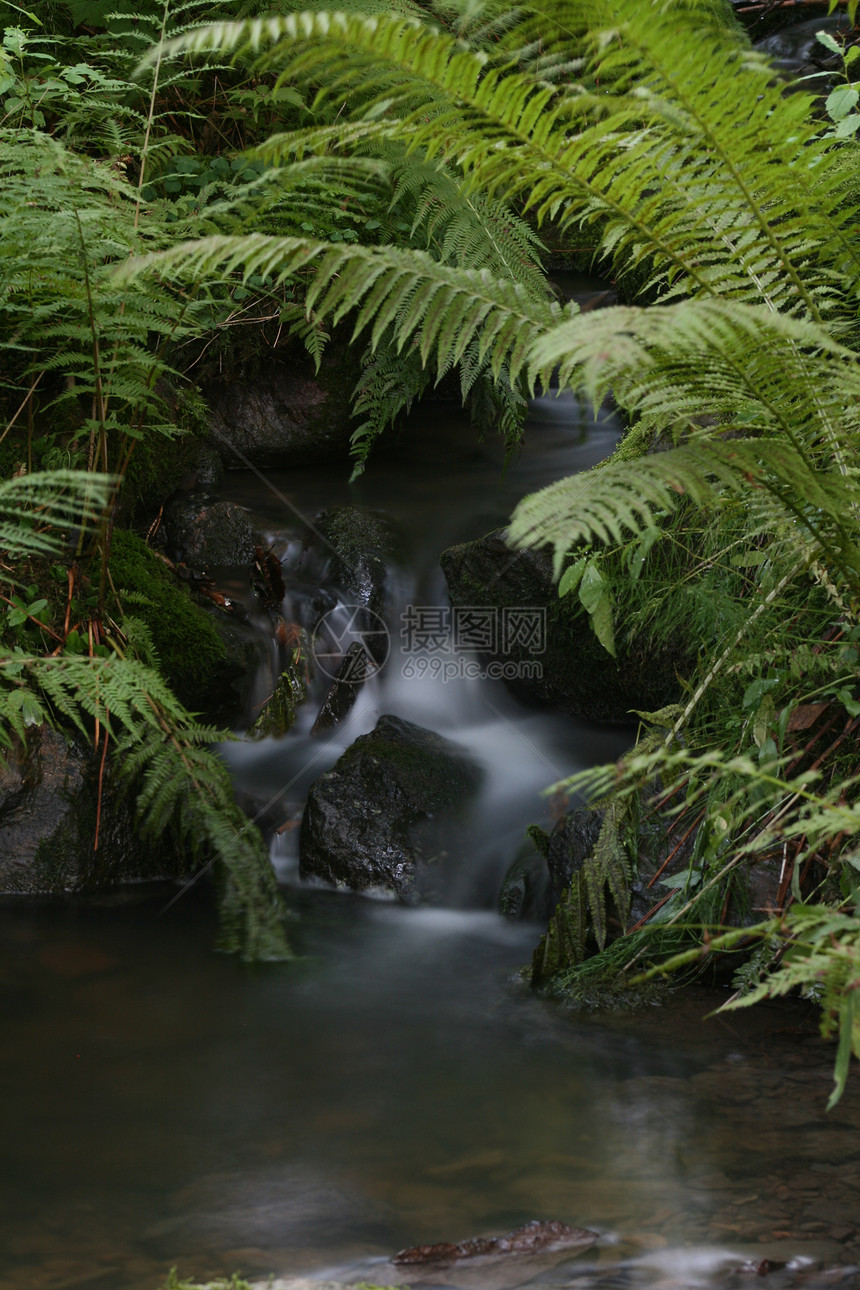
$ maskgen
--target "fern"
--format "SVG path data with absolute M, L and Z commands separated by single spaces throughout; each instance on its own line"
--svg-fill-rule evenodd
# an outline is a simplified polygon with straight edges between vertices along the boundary
M 0 482 L 0 549 L 17 556 L 37 555 L 43 556 L 60 554 L 70 534 L 102 513 L 117 482 L 114 477 L 67 470 L 19 475 Z
M 29 725 L 60 719 L 89 739 L 95 721 L 114 746 L 114 761 L 123 777 L 134 787 L 141 827 L 150 834 L 172 833 L 193 860 L 224 865 L 228 921 L 222 932 L 222 947 L 249 960 L 291 957 L 282 929 L 283 914 L 268 856 L 256 827 L 245 818 L 235 804 L 226 767 L 210 750 L 210 744 L 226 737 L 225 732 L 198 724 L 179 704 L 156 671 L 131 659 L 62 657 L 42 658 L 18 654 L 0 659 L 0 721 L 21 736 Z
M 595 846 L 572 876 L 571 881 L 559 900 L 547 930 L 534 954 L 532 972 L 534 983 L 539 984 L 559 974 L 564 969 L 581 963 L 586 959 L 589 938 L 593 937 L 600 951 L 605 949 L 608 934 L 606 894 L 609 890 L 622 927 L 626 922 L 629 911 L 631 871 L 621 833 L 626 818 L 620 798 L 614 798 L 607 804 Z
M 149 663 L 123 656 L 115 639 L 116 652 L 107 657 L 80 657 L 65 653 L 40 658 L 17 648 L 0 653 L 0 744 L 10 745 L 14 736 L 25 742 L 32 727 L 49 721 L 76 730 L 89 742 L 95 729 L 112 746 L 114 763 L 134 793 L 142 829 L 152 834 L 170 833 L 195 861 L 217 862 L 224 871 L 225 898 L 221 946 L 250 960 L 291 957 L 282 926 L 283 913 L 269 859 L 258 830 L 238 811 L 226 767 L 209 746 L 228 737 L 227 733 L 198 723 L 177 700 L 157 670 L 157 655 L 145 625 L 131 618 L 123 642 L 136 641 Z M 64 537 L 88 517 L 102 513 L 117 482 L 113 477 L 73 471 L 56 471 L 0 481 L 0 545 L 20 558 L 61 554 Z
M 307 293 L 307 308 L 336 324 L 355 308 L 354 338 L 367 331 L 374 349 L 390 326 L 398 351 L 416 336 L 422 363 L 434 355 L 439 371 L 460 361 L 472 339 L 476 340 L 479 358 L 487 359 L 495 376 L 505 367 L 516 373 L 525 367 L 529 347 L 543 331 L 575 313 L 575 306 L 562 307 L 553 301 L 536 301 L 518 284 L 498 280 L 487 270 L 458 270 L 439 263 L 426 253 L 392 248 L 348 247 L 295 238 L 278 238 L 251 233 L 243 237 L 216 236 L 130 261 L 116 271 L 118 283 L 128 281 L 146 273 L 168 273 L 191 279 L 242 272 L 245 280 L 255 273 L 281 283 L 310 266 L 315 274 Z

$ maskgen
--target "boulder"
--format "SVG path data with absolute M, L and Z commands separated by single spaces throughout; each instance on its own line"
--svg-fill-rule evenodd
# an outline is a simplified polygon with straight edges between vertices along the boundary
M 454 607 L 487 607 L 496 611 L 496 648 L 484 652 L 504 666 L 505 679 L 519 696 L 547 705 L 573 716 L 605 722 L 629 722 L 631 710 L 656 710 L 678 699 L 681 690 L 675 670 L 688 661 L 668 650 L 657 653 L 650 647 L 618 647 L 618 658 L 614 660 L 600 644 L 591 629 L 588 617 L 574 596 L 560 598 L 553 578 L 551 556 L 543 550 L 516 551 L 507 545 L 504 530 L 497 530 L 478 540 L 448 548 L 440 558 Z M 529 613 L 533 625 L 539 621 L 544 629 L 527 630 Z
M 139 837 L 129 802 L 115 788 L 109 766 L 104 774 L 101 813 L 98 825 L 98 850 L 94 849 L 98 797 L 99 757 L 79 740 L 69 741 L 61 734 L 45 726 L 31 730 L 26 747 L 18 743 L 7 753 L 0 769 L 0 894 L 36 894 L 99 889 L 134 880 L 176 876 L 182 869 L 180 858 L 167 847 Z
M 206 493 L 177 494 L 166 509 L 164 522 L 169 554 L 176 560 L 196 570 L 203 570 L 213 566 L 249 566 L 254 562 L 257 539 L 254 528 L 246 511 L 235 502 L 214 500 Z
M 300 870 L 302 877 L 317 877 L 335 885 L 358 891 L 373 889 L 387 891 L 409 904 L 439 890 L 455 857 L 448 852 L 452 836 L 462 836 L 462 821 L 469 803 L 479 787 L 481 772 L 453 742 L 400 718 L 384 714 L 373 731 L 354 741 L 331 770 L 322 775 L 311 788 L 300 831 Z
M 359 368 L 341 346 L 330 345 L 317 372 L 307 354 L 278 355 L 251 376 L 207 384 L 203 391 L 210 410 L 210 440 L 227 466 L 286 467 L 348 457 L 352 428 L 352 394 Z

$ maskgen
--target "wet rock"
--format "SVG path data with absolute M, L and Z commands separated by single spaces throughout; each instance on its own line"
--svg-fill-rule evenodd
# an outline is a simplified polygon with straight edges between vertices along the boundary
M 400 1251 L 391 1261 L 403 1267 L 418 1264 L 444 1264 L 481 1258 L 529 1255 L 550 1249 L 556 1250 L 583 1249 L 594 1243 L 598 1234 L 585 1229 L 572 1228 L 562 1222 L 543 1222 L 535 1220 L 499 1237 L 477 1237 L 456 1244 L 447 1242 L 414 1247 Z
M 254 561 L 256 538 L 254 528 L 246 511 L 235 503 L 227 501 L 214 501 L 205 492 L 176 496 L 165 510 L 165 525 L 169 554 L 176 560 L 198 569 L 221 565 L 248 566 Z
M 282 671 L 269 698 L 265 703 L 260 714 L 249 730 L 249 735 L 254 738 L 270 736 L 277 738 L 283 737 L 294 725 L 297 715 L 297 708 L 305 700 L 307 693 L 307 681 L 302 649 L 295 648 L 286 667 Z
M 98 823 L 98 850 L 94 849 L 97 814 L 100 758 L 81 742 L 71 741 L 46 726 L 31 731 L 27 747 L 17 744 L 8 753 L 0 771 L 0 894 L 44 894 L 97 889 L 130 880 L 175 876 L 181 868 L 179 855 L 171 855 L 166 847 L 140 839 L 129 804 L 114 786 L 109 764 L 103 780 L 101 814 Z
M 387 601 L 386 588 L 389 564 L 396 550 L 397 538 L 393 522 L 386 513 L 355 505 L 329 507 L 315 520 L 315 529 L 325 548 L 325 556 L 331 560 L 329 575 L 356 605 L 362 606 L 384 619 Z
M 681 695 L 676 669 L 683 671 L 688 662 L 680 651 L 656 653 L 651 647 L 619 647 L 617 661 L 605 651 L 590 628 L 588 617 L 573 596 L 559 598 L 552 576 L 551 557 L 543 551 L 514 551 L 506 544 L 504 530 L 497 530 L 478 540 L 447 549 L 440 558 L 453 606 L 493 608 L 496 618 L 496 645 L 487 655 L 510 666 L 519 675 L 508 682 L 516 693 L 574 716 L 601 721 L 629 721 L 631 710 L 656 710 L 676 700 Z
M 352 427 L 351 400 L 358 369 L 342 347 L 330 345 L 317 372 L 307 354 L 286 358 L 275 357 L 267 366 L 249 376 L 206 385 L 204 392 L 210 411 L 210 432 L 213 445 L 227 465 L 237 466 L 250 464 L 260 467 L 283 467 L 308 464 L 348 456 Z
M 506 872 L 499 897 L 499 910 L 506 917 L 513 919 L 544 921 L 550 917 L 554 903 L 545 857 L 531 847 L 528 852 L 517 857 Z
M 363 643 L 356 641 L 351 644 L 338 669 L 334 680 L 325 697 L 311 731 L 312 735 L 335 726 L 348 715 L 368 674 L 374 665 Z
M 549 839 L 546 860 L 554 902 L 557 902 L 563 891 L 568 887 L 575 872 L 579 872 L 585 860 L 591 853 L 598 839 L 603 818 L 602 812 L 586 809 L 577 809 L 564 816 L 557 823 Z
M 411 904 L 436 891 L 453 859 L 446 850 L 453 824 L 461 817 L 480 783 L 480 772 L 455 743 L 398 717 L 383 715 L 372 732 L 354 741 L 331 770 L 320 777 L 311 788 L 300 831 L 300 873 L 355 890 L 382 889 Z

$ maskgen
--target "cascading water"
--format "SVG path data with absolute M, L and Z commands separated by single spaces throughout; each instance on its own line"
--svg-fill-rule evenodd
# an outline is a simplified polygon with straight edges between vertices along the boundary
M 503 681 L 489 678 L 480 657 L 452 645 L 447 592 L 438 557 L 445 547 L 504 524 L 520 497 L 562 476 L 587 467 L 611 451 L 620 430 L 615 415 L 605 409 L 596 421 L 580 400 L 550 396 L 534 401 L 522 456 L 504 469 L 503 451 L 497 443 L 479 443 L 465 421 L 444 404 L 424 409 L 410 424 L 410 437 L 348 490 L 338 469 L 227 480 L 230 496 L 249 506 L 276 552 L 282 555 L 286 595 L 282 613 L 312 640 L 322 612 L 344 648 L 362 637 L 362 620 L 355 622 L 354 599 L 327 576 L 327 548 L 312 541 L 318 509 L 347 500 L 388 513 L 401 542 L 387 572 L 386 653 L 384 664 L 367 679 L 350 714 L 335 729 L 316 736 L 310 731 L 336 665 L 324 658 L 293 730 L 284 738 L 228 745 L 223 749 L 239 789 L 273 817 L 297 818 L 311 782 L 334 763 L 349 743 L 372 728 L 381 714 L 392 713 L 454 740 L 484 768 L 483 789 L 470 821 L 477 843 L 469 864 L 448 894 L 451 903 L 494 906 L 504 872 L 521 846 L 527 824 L 547 819 L 548 808 L 541 790 L 578 769 L 617 756 L 629 741 L 629 733 L 530 708 L 514 699 Z M 272 855 L 281 879 L 287 880 L 296 870 L 298 830 L 289 829 L 277 835 Z M 254 692 L 255 703 L 265 699 L 284 660 L 284 650 L 263 662 Z M 435 626 L 431 652 L 411 653 L 410 625 L 423 620 Z M 284 495 L 295 508 L 284 530 Z

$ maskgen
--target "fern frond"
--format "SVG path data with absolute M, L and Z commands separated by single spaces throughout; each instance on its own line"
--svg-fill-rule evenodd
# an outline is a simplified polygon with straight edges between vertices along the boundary
M 716 500 L 720 486 L 740 493 L 749 489 L 751 478 L 785 501 L 815 543 L 831 544 L 830 532 L 842 525 L 845 505 L 860 504 L 860 479 L 845 480 L 837 471 L 810 472 L 807 460 L 791 445 L 778 441 L 702 440 L 635 461 L 613 460 L 582 475 L 565 479 L 525 499 L 514 512 L 508 535 L 514 547 L 554 545 L 557 577 L 565 556 L 576 543 L 593 541 L 622 543 L 629 534 L 638 535 L 654 523 L 655 512 L 672 510 L 683 495 L 699 505 Z M 857 552 L 849 544 L 843 555 L 854 564 Z M 793 497 L 803 498 L 803 503 L 793 503 Z
M 93 521 L 105 511 L 118 481 L 114 476 L 66 470 L 57 470 L 23 475 L 0 481 L 0 548 L 14 555 L 51 555 L 60 552 L 69 533 Z
M 553 301 L 534 300 L 522 285 L 500 280 L 486 270 L 462 270 L 438 262 L 425 252 L 328 244 L 300 238 L 278 238 L 253 233 L 244 237 L 215 236 L 133 260 L 116 269 L 120 283 L 146 273 L 168 273 L 192 279 L 241 272 L 245 280 L 255 273 L 281 284 L 310 267 L 315 275 L 307 291 L 307 309 L 335 324 L 356 309 L 353 337 L 368 331 L 371 347 L 375 348 L 390 327 L 398 350 L 417 335 L 422 363 L 434 353 L 439 369 L 459 362 L 469 344 L 476 338 L 480 357 L 487 359 L 496 376 L 504 367 L 516 374 L 524 369 L 529 349 L 542 333 L 575 312 L 575 306 L 562 307 Z
M 195 859 L 222 863 L 226 871 L 228 921 L 222 930 L 222 947 L 250 960 L 292 957 L 281 927 L 283 912 L 269 859 L 258 831 L 236 806 L 227 769 L 209 746 L 227 733 L 197 722 L 181 705 L 157 671 L 133 659 L 72 656 L 34 657 L 18 653 L 0 659 L 0 739 L 9 740 L 7 728 L 20 736 L 28 725 L 52 712 L 88 738 L 95 720 L 111 736 L 115 765 L 134 791 L 142 829 L 154 835 L 170 830 Z
M 564 229 L 587 223 L 599 226 L 605 251 L 631 268 L 648 265 L 662 286 L 687 292 L 767 301 L 771 308 L 821 318 L 839 303 L 834 272 L 855 281 L 860 277 L 860 256 L 848 231 L 854 217 L 803 94 L 785 99 L 764 56 L 752 52 L 742 35 L 717 19 L 715 6 L 689 5 L 662 9 L 632 0 L 584 4 L 560 5 L 568 30 L 583 32 L 584 67 L 578 83 L 555 86 L 519 70 L 504 46 L 494 58 L 449 36 L 399 19 L 306 12 L 257 22 L 215 25 L 169 47 L 171 52 L 227 50 L 277 68 L 284 79 L 314 79 L 330 95 L 340 96 L 354 120 L 388 118 L 392 136 L 456 167 L 486 196 L 524 202 L 542 219 L 552 216 Z M 679 15 L 696 16 L 696 40 L 678 40 Z

